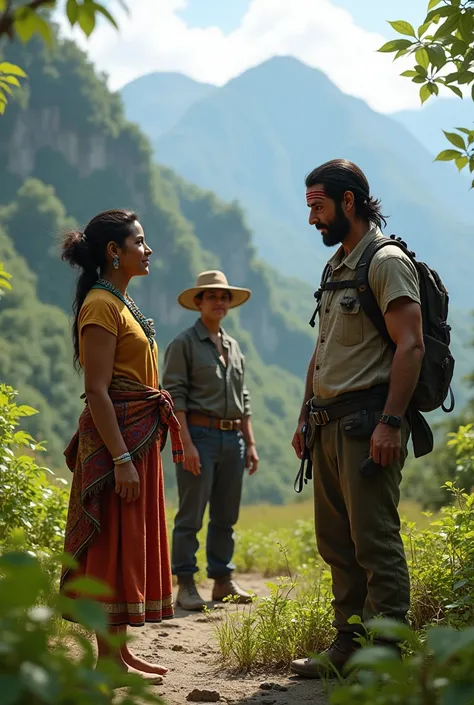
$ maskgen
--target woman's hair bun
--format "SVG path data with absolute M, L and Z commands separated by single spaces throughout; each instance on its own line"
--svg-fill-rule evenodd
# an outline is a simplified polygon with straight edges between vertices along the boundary
M 78 231 L 70 231 L 64 236 L 62 244 L 62 260 L 68 262 L 71 266 L 75 266 L 84 269 L 88 269 L 95 268 L 94 264 L 91 260 L 90 252 L 88 247 L 86 238 L 82 232 Z

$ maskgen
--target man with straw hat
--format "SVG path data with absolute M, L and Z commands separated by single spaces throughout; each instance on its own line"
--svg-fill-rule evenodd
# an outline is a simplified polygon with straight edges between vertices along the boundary
M 197 534 L 201 528 L 206 507 L 209 502 L 209 519 L 206 548 L 208 577 L 214 580 L 212 599 L 219 602 L 229 595 L 242 604 L 252 599 L 232 578 L 232 558 L 234 549 L 233 528 L 238 519 L 244 469 L 251 475 L 257 471 L 259 461 L 251 423 L 250 397 L 244 379 L 244 357 L 236 340 L 226 333 L 221 324 L 229 309 L 243 305 L 251 296 L 250 290 L 229 285 L 226 277 L 221 271 L 205 271 L 198 276 L 196 286 L 182 292 L 178 298 L 179 304 L 186 309 L 199 312 L 200 316 L 192 327 L 179 334 L 167 348 L 164 362 L 163 385 L 173 397 L 175 412 L 180 422 L 186 460 L 177 467 L 179 506 L 174 525 L 172 545 L 172 571 L 179 581 L 177 603 L 186 610 L 202 610 L 205 605 L 197 590 L 194 577 L 197 570 L 196 553 L 198 546 Z

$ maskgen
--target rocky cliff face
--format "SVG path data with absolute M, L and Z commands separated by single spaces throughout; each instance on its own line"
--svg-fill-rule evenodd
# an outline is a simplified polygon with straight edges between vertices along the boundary
M 30 177 L 34 171 L 37 155 L 40 150 L 48 148 L 62 154 L 69 164 L 77 169 L 82 178 L 87 178 L 95 171 L 105 169 L 109 159 L 107 140 L 103 136 L 96 134 L 81 136 L 71 130 L 63 129 L 61 123 L 61 112 L 58 105 L 44 108 L 37 112 L 29 110 L 22 111 L 15 122 L 7 147 L 7 165 L 10 172 L 24 179 Z

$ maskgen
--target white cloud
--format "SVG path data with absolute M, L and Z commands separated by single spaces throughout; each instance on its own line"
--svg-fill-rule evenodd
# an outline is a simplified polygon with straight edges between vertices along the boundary
M 400 61 L 393 63 L 393 56 L 375 52 L 388 38 L 359 27 L 351 15 L 328 0 L 253 0 L 238 29 L 226 35 L 217 27 L 191 28 L 176 13 L 186 5 L 186 0 L 131 0 L 131 16 L 119 16 L 120 32 L 102 23 L 88 41 L 80 39 L 98 69 L 110 74 L 110 88 L 117 89 L 138 76 L 155 71 L 179 71 L 199 80 L 221 85 L 245 70 L 275 55 L 290 55 L 324 71 L 335 84 L 345 92 L 363 99 L 376 110 L 387 113 L 402 109 L 420 107 L 418 92 L 413 84 L 399 75 L 404 68 Z

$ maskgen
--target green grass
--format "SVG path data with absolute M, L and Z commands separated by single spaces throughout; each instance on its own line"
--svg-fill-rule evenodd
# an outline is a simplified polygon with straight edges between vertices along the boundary
M 241 669 L 263 666 L 287 665 L 292 659 L 324 648 L 331 640 L 331 580 L 329 571 L 317 554 L 312 521 L 303 518 L 311 506 L 303 504 L 270 509 L 266 519 L 253 508 L 248 512 L 244 511 L 237 529 L 235 560 L 240 570 L 256 570 L 267 576 L 290 575 L 287 579 L 271 581 L 269 596 L 256 599 L 250 607 L 236 607 L 215 622 L 216 633 L 222 656 L 226 663 Z M 410 570 L 412 589 L 410 617 L 412 627 L 423 640 L 427 624 L 443 624 L 457 628 L 472 624 L 474 617 L 474 597 L 471 587 L 474 575 L 474 496 L 453 489 L 453 504 L 444 508 L 436 518 L 425 515 L 412 503 L 403 503 L 402 512 L 405 517 L 402 532 Z M 262 530 L 257 527 L 259 521 L 271 521 L 280 528 Z
M 238 523 L 235 529 L 235 546 L 234 561 L 238 572 L 250 572 L 261 573 L 264 577 L 288 576 L 305 569 L 309 565 L 319 560 L 314 532 L 313 511 L 313 501 L 309 499 L 302 502 L 296 502 L 282 506 L 266 504 L 242 506 Z M 417 530 L 424 530 L 436 517 L 423 511 L 414 501 L 403 501 L 400 506 L 400 513 L 405 525 L 416 525 Z M 200 573 L 197 580 L 204 580 L 206 567 L 205 546 L 208 518 L 208 512 L 205 513 L 202 530 L 198 534 L 199 548 L 197 556 Z M 167 511 L 169 535 L 171 535 L 176 508 L 168 503 Z
M 311 498 L 303 502 L 296 502 L 281 506 L 265 504 L 244 506 L 241 508 L 237 531 L 249 529 L 255 529 L 265 531 L 276 529 L 284 529 L 294 527 L 298 520 L 313 521 L 313 502 Z M 408 522 L 416 522 L 418 528 L 425 528 L 433 518 L 427 513 L 423 512 L 417 503 L 406 499 L 400 503 L 400 515 Z

